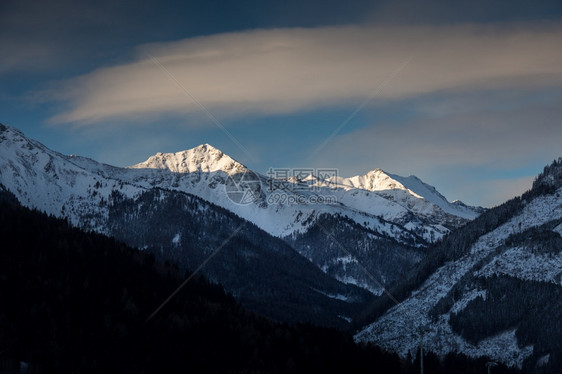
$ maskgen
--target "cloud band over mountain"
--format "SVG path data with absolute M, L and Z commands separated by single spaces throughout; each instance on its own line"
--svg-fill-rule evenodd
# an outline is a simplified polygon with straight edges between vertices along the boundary
M 63 109 L 49 120 L 54 123 L 91 124 L 117 118 L 129 118 L 188 113 L 201 110 L 193 98 L 209 109 L 225 115 L 264 115 L 295 112 L 317 108 L 355 104 L 376 93 L 375 98 L 396 99 L 443 91 L 457 92 L 508 88 L 529 89 L 559 85 L 562 81 L 562 50 L 559 46 L 562 35 L 562 25 L 555 23 L 506 23 L 485 25 L 380 26 L 376 27 L 360 26 L 273 29 L 226 33 L 186 39 L 172 42 L 147 44 L 138 47 L 136 58 L 127 63 L 98 69 L 88 74 L 64 81 L 41 93 L 47 97 L 61 102 Z M 411 58 L 411 62 L 401 70 L 396 69 Z

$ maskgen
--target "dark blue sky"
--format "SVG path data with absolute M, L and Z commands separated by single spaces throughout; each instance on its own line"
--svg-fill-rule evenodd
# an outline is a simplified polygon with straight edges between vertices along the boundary
M 562 97 L 562 1 L 284 1 L 120 1 L 7 1 L 0 2 L 0 122 L 16 127 L 59 152 L 85 155 L 103 162 L 124 166 L 139 162 L 157 152 L 174 152 L 208 142 L 262 173 L 270 167 L 337 167 L 343 176 L 361 174 L 378 167 L 399 175 L 415 174 L 438 188 L 451 200 L 460 199 L 472 204 L 494 205 L 525 189 L 546 163 L 561 155 L 562 125 L 560 121 Z

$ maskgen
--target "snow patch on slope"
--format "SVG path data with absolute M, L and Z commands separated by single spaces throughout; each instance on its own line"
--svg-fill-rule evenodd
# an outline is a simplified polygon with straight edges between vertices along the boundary
M 319 293 L 329 298 L 338 300 L 343 301 L 347 301 L 350 299 L 347 296 L 339 294 L 333 294 L 321 291 L 317 289 L 313 288 L 312 288 L 315 292 Z
M 561 285 L 562 267 L 562 253 L 555 254 L 534 254 L 526 247 L 519 247 L 510 248 L 498 256 L 476 273 L 476 275 L 488 278 L 497 275 L 506 275 L 525 280 L 544 282 L 550 282 Z
M 485 300 L 487 296 L 487 292 L 484 290 L 473 289 L 465 293 L 461 299 L 455 302 L 451 308 L 451 313 L 458 313 L 465 309 L 469 302 L 479 297 Z

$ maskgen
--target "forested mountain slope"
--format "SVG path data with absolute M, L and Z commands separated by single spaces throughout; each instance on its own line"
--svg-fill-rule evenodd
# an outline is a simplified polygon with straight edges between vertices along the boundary
M 37 373 L 186 373 L 246 372 L 297 373 L 324 372 L 331 370 L 371 373 L 374 366 L 384 373 L 400 372 L 400 363 L 397 357 L 373 348 L 356 346 L 350 336 L 338 331 L 306 325 L 286 325 L 273 322 L 246 311 L 219 287 L 199 277 L 194 278 L 153 318 L 147 321 L 152 312 L 180 285 L 187 275 L 173 266 L 156 261 L 153 255 L 133 249 L 99 234 L 86 233 L 72 227 L 66 222 L 20 207 L 14 197 L 2 191 L 0 196 L 0 369 L 2 373 L 20 372 L 20 368 Z
M 491 210 L 449 235 L 436 245 L 411 275 L 389 290 L 400 303 L 396 305 L 386 296 L 380 297 L 363 316 L 355 321 L 357 327 L 368 323 L 356 336 L 357 341 L 372 341 L 405 356 L 419 345 L 419 328 L 429 329 L 425 336 L 426 348 L 438 354 L 459 351 L 474 357 L 489 356 L 495 360 L 533 372 L 558 373 L 562 367 L 562 313 L 562 237 L 562 158 L 547 166 L 536 179 L 530 191 Z

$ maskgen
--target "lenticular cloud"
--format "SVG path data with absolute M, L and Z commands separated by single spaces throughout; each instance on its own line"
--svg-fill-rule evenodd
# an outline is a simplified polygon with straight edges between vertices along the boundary
M 102 68 L 62 83 L 49 91 L 49 97 L 62 102 L 65 109 L 50 120 L 55 123 L 91 124 L 114 118 L 176 113 L 182 114 L 200 110 L 204 107 L 230 115 L 250 114 L 255 115 L 286 113 L 358 102 L 376 93 L 376 98 L 395 99 L 443 90 L 472 90 L 511 87 L 525 88 L 560 84 L 562 80 L 562 50 L 557 46 L 562 37 L 562 28 L 559 24 L 537 25 L 524 24 L 504 25 L 480 25 L 397 27 L 363 27 L 359 26 L 260 30 L 222 34 L 140 46 L 135 60 L 121 65 Z M 396 68 L 411 60 L 399 73 Z

